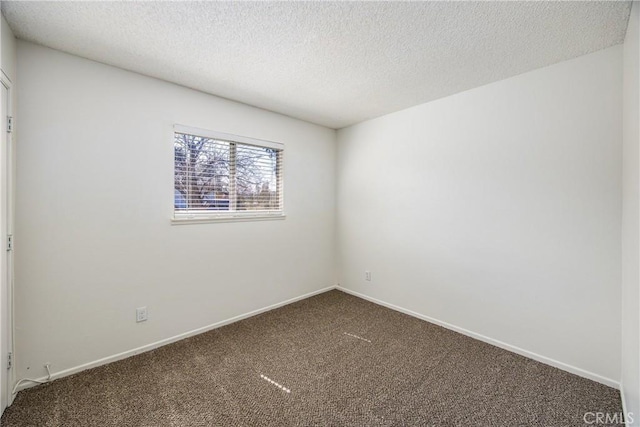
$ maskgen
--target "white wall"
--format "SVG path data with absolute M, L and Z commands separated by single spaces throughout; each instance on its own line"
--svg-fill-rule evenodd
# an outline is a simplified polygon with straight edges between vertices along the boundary
M 16 41 L 11 29 L 3 16 L 0 13 L 0 59 L 2 66 L 2 70 L 12 82 L 16 82 Z
M 613 385 L 620 379 L 621 141 L 622 47 L 611 48 L 349 127 L 338 131 L 338 178 L 337 219 L 340 255 L 340 284 L 351 290 L 559 362 L 566 368 Z M 372 270 L 372 283 L 364 282 L 364 270 Z
M 333 285 L 335 275 L 333 259 L 334 241 L 335 131 L 24 42 L 18 44 L 20 138 L 17 159 L 16 292 L 17 363 L 18 377 L 45 375 L 43 365 L 50 361 L 54 372 L 68 369 Z M 173 199 L 173 123 L 282 142 L 285 146 L 285 220 L 171 226 L 170 221 Z M 135 307 L 148 306 L 149 321 L 135 324 Z
M 623 55 L 624 72 L 623 101 L 623 196 L 622 229 L 622 362 L 621 386 L 627 411 L 634 414 L 634 425 L 640 425 L 640 343 L 640 319 L 638 313 L 640 309 L 639 230 L 640 211 L 639 206 L 640 185 L 639 176 L 640 111 L 639 106 L 640 88 L 639 84 L 640 72 L 640 34 L 639 29 L 640 21 L 640 5 L 634 1 L 628 26 Z

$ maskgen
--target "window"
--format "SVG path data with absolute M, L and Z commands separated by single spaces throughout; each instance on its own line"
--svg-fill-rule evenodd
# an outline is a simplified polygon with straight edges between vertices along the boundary
M 283 184 L 282 180 L 283 144 L 181 126 L 176 125 L 174 132 L 174 221 L 203 221 L 223 219 L 283 218 Z

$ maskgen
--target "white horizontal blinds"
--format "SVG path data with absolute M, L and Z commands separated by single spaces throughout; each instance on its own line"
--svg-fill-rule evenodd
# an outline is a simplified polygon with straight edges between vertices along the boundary
M 230 206 L 229 200 L 230 188 L 230 143 L 226 141 L 220 141 L 195 135 L 175 133 L 175 206 L 175 211 L 228 211 Z
M 237 211 L 280 211 L 282 207 L 281 188 L 281 162 L 277 161 L 282 151 L 274 148 L 254 146 L 243 144 L 236 144 L 236 177 Z
M 179 131 L 176 128 L 174 145 L 175 153 L 175 201 L 174 206 L 176 214 L 216 216 L 221 214 L 282 213 L 283 207 L 282 157 L 283 153 L 281 144 L 266 142 L 264 147 L 246 137 L 236 137 L 244 142 L 216 138 L 215 133 L 210 132 L 204 136 Z M 226 137 L 231 135 L 219 134 Z

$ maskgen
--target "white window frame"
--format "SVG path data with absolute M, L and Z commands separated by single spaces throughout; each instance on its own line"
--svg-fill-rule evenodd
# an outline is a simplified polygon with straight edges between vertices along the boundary
M 171 221 L 173 225 L 182 224 L 209 223 L 214 222 L 254 221 L 267 220 L 278 220 L 286 218 L 284 207 L 284 156 L 281 154 L 280 167 L 280 191 L 281 209 L 277 211 L 208 211 L 204 212 L 200 211 L 175 211 L 175 189 L 173 187 L 171 203 L 173 215 Z M 280 150 L 284 153 L 284 144 L 276 142 L 204 129 L 176 124 L 173 129 L 172 138 L 172 148 L 175 138 L 175 134 L 179 133 L 199 136 L 212 139 Z M 175 179 L 175 157 L 173 159 L 174 181 Z M 175 156 L 173 149 L 171 153 Z

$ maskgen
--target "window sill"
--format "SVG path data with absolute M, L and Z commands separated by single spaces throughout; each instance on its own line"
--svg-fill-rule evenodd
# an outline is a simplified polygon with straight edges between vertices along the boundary
M 171 220 L 171 225 L 203 224 L 208 223 L 233 222 L 261 221 L 278 220 L 284 220 L 287 216 L 284 214 L 274 214 L 270 215 L 222 215 L 213 217 L 173 218 Z

